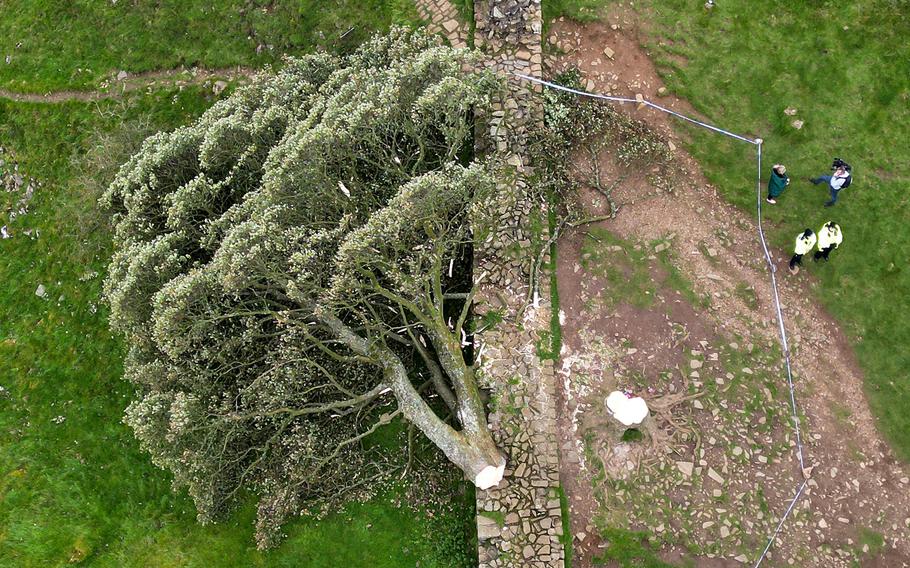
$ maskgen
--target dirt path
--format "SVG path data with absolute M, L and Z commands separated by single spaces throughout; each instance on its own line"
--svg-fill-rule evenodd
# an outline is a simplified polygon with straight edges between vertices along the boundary
M 654 382 L 659 368 L 685 366 L 694 356 L 707 358 L 691 380 L 709 382 L 712 372 L 723 378 L 720 363 L 712 363 L 725 346 L 743 347 L 731 338 L 742 337 L 753 344 L 745 364 L 774 368 L 760 356 L 777 344 L 771 289 L 752 218 L 724 203 L 703 176 L 697 163 L 684 152 L 675 150 L 690 183 L 675 195 L 656 195 L 643 177 L 627 181 L 614 196 L 625 205 L 617 218 L 598 225 L 620 238 L 642 243 L 661 241 L 670 244 L 675 266 L 693 283 L 695 293 L 712 299 L 707 309 L 684 309 L 664 286 L 652 263 L 651 278 L 661 299 L 645 310 L 626 305 L 592 314 L 586 309 L 607 284 L 578 274 L 583 264 L 584 233 L 568 234 L 559 245 L 559 286 L 565 318 L 565 338 L 562 430 L 563 482 L 571 495 L 573 532 L 590 534 L 595 517 L 604 512 L 589 490 L 596 477 L 583 457 L 577 417 L 592 408 L 585 394 L 617 385 L 617 372 L 651 366 L 641 374 Z M 795 515 L 787 524 L 769 566 L 851 566 L 852 558 L 862 558 L 863 566 L 910 567 L 910 479 L 876 429 L 863 392 L 863 378 L 844 333 L 811 299 L 814 282 L 808 274 L 825 266 L 811 266 L 796 278 L 786 273 L 787 254 L 775 250 L 785 320 L 790 336 L 799 405 L 804 414 L 807 464 L 814 467 L 811 484 Z M 633 35 L 605 25 L 584 26 L 562 22 L 553 25 L 551 41 L 567 52 L 554 63 L 551 73 L 573 63 L 589 78 L 588 90 L 628 96 L 638 93 L 678 111 L 692 112 L 684 100 L 658 95 L 662 86 L 657 72 Z M 718 524 L 710 517 L 693 530 L 705 549 L 725 552 L 700 557 L 697 566 L 739 566 L 754 559 L 760 549 L 744 552 L 762 540 L 802 479 L 791 449 L 778 458 L 757 459 L 742 469 L 731 466 L 721 489 L 712 489 L 715 499 L 734 492 L 741 498 L 751 486 L 762 488 L 772 518 L 748 521 L 716 533 Z M 745 412 L 723 432 L 716 413 L 696 408 L 687 417 L 711 439 L 722 439 L 692 461 L 708 465 L 719 459 L 727 469 L 725 440 L 750 439 L 750 430 L 760 427 Z M 691 517 L 714 514 L 706 481 L 704 498 L 694 495 L 703 488 L 674 485 L 688 503 L 674 514 Z M 665 115 L 647 111 L 630 111 L 680 146 L 679 134 L 686 131 Z M 591 536 L 576 545 L 577 566 L 589 566 L 593 556 L 609 544 Z M 766 442 L 792 446 L 785 403 Z M 581 372 L 599 376 L 603 384 L 579 387 L 572 378 Z M 672 515 L 637 525 L 652 531 L 674 521 Z M 676 338 L 667 322 L 676 322 L 687 330 L 686 340 Z M 668 560 L 679 556 L 670 545 L 664 549 Z M 883 536 L 883 544 L 878 545 L 866 530 Z M 603 53 L 606 46 L 614 52 L 612 58 Z M 728 401 L 735 411 L 740 401 Z M 603 163 L 608 171 L 617 164 Z M 780 407 L 780 399 L 768 407 Z
M 233 67 L 213 70 L 196 68 L 154 71 L 116 76 L 102 83 L 98 91 L 59 91 L 42 94 L 21 93 L 13 92 L 0 88 L 0 98 L 23 103 L 62 103 L 71 101 L 90 102 L 99 100 L 120 98 L 127 93 L 142 90 L 179 87 L 211 83 L 213 90 L 219 91 L 225 87 L 227 81 L 249 81 L 255 74 L 257 70 L 241 67 Z

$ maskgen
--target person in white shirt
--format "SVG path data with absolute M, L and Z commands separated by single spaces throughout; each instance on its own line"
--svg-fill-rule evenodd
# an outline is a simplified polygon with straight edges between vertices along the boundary
M 833 175 L 822 175 L 808 180 L 815 185 L 822 183 L 827 183 L 829 187 L 831 198 L 825 205 L 827 207 L 833 206 L 837 201 L 838 193 L 850 185 L 851 177 L 850 166 L 844 161 L 836 157 L 832 167 L 833 171 Z

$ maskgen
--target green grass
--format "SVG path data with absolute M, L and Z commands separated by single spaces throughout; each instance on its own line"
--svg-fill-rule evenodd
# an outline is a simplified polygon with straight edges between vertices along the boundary
M 648 308 L 653 304 L 656 288 L 651 276 L 648 259 L 652 254 L 651 249 L 639 244 L 623 240 L 601 227 L 594 227 L 587 233 L 582 248 L 581 264 L 585 271 L 606 278 L 611 293 L 602 299 L 609 308 L 625 301 L 638 308 Z
M 874 556 L 880 553 L 885 548 L 885 540 L 882 534 L 874 530 L 864 527 L 860 527 L 858 538 L 858 548 L 862 551 L 863 546 L 867 546 L 869 551 L 868 553 L 870 556 Z
M 214 68 L 238 65 L 258 66 L 279 61 L 280 54 L 309 52 L 318 47 L 342 51 L 358 44 L 375 30 L 386 29 L 391 23 L 419 23 L 416 8 L 411 0 L 210 0 L 161 0 L 154 2 L 83 0 L 4 0 L 0 5 L 0 87 L 22 92 L 40 92 L 65 89 L 93 89 L 102 80 L 123 69 L 131 73 L 174 68 L 181 65 Z M 341 36 L 351 28 L 355 29 L 342 40 Z
M 185 123 L 212 104 L 212 97 L 194 88 L 99 104 L 25 105 L 0 101 L 0 141 L 20 161 L 20 171 L 41 181 L 29 214 L 12 225 L 38 227 L 41 237 L 33 241 L 20 235 L 0 242 L 0 393 L 0 566 L 43 567 L 78 562 L 92 566 L 216 566 L 401 567 L 467 567 L 475 563 L 473 492 L 461 482 L 449 482 L 447 504 L 430 503 L 418 513 L 398 505 L 409 488 L 392 488 L 365 503 L 352 503 L 343 511 L 320 521 L 305 519 L 288 523 L 286 541 L 275 550 L 263 554 L 254 549 L 252 503 L 212 527 L 197 524 L 193 504 L 184 493 L 172 493 L 168 474 L 152 466 L 121 419 L 132 389 L 121 377 L 124 347 L 110 335 L 100 297 L 101 276 L 81 282 L 86 271 L 104 272 L 111 245 L 105 216 L 96 209 L 97 192 L 79 183 L 81 158 L 99 138 L 145 117 L 156 130 Z M 47 286 L 47 300 L 33 294 L 39 283 Z
M 661 561 L 654 551 L 647 543 L 648 533 L 641 531 L 634 531 L 612 528 L 608 528 L 601 531 L 601 535 L 607 545 L 601 554 L 594 556 L 594 563 L 599 565 L 615 563 L 625 568 L 674 568 L 674 566 Z
M 758 307 L 758 300 L 754 289 L 743 282 L 738 282 L 733 293 L 735 297 L 736 297 L 743 301 L 747 307 L 754 310 Z
M 601 0 L 543 0 L 542 5 L 543 15 L 545 26 L 554 19 L 561 17 L 583 22 L 591 21 L 595 20 L 600 13 L 604 2 Z
M 773 162 L 784 162 L 793 181 L 776 206 L 765 208 L 766 230 L 772 242 L 789 253 L 794 235 L 808 226 L 816 229 L 829 219 L 838 221 L 846 239 L 827 265 L 808 264 L 807 271 L 819 280 L 818 297 L 848 333 L 865 374 L 866 390 L 880 429 L 903 460 L 910 460 L 910 385 L 905 376 L 910 363 L 910 293 L 910 241 L 904 238 L 910 217 L 910 195 L 907 191 L 910 147 L 897 141 L 910 140 L 910 21 L 906 17 L 910 4 L 905 0 L 792 3 L 778 0 L 727 0 L 710 12 L 683 0 L 646 0 L 635 5 L 649 14 L 651 50 L 670 89 L 689 100 L 700 113 L 728 130 L 765 138 L 763 176 Z M 751 212 L 754 208 L 754 148 L 714 134 L 680 125 L 691 137 L 689 148 L 727 200 Z M 826 192 L 807 183 L 804 178 L 826 172 L 834 155 L 853 163 L 855 179 L 834 208 L 823 209 Z M 789 125 L 796 118 L 806 122 L 800 131 Z M 787 106 L 798 109 L 794 117 L 783 114 Z
M 569 502 L 565 491 L 562 486 L 558 486 L 557 490 L 560 502 L 561 517 L 563 533 L 560 537 L 560 542 L 562 543 L 564 552 L 564 568 L 571 568 L 574 553 L 573 546 L 573 537 L 571 529 L 571 522 Z
M 472 32 L 470 35 L 473 36 L 474 22 L 474 0 L 454 0 L 454 3 L 457 9 L 462 22 L 467 24 Z
M 491 519 L 495 521 L 500 528 L 505 527 L 505 514 L 501 511 L 489 511 L 481 510 L 483 511 L 478 511 L 478 515 L 486 517 Z

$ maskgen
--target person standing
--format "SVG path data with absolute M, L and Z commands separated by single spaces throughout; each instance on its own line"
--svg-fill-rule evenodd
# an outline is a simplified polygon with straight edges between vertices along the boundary
M 797 274 L 800 269 L 803 255 L 809 253 L 816 244 L 817 238 L 815 234 L 811 229 L 807 228 L 804 232 L 800 233 L 797 237 L 795 243 L 795 253 L 789 263 L 789 269 L 792 274 Z
M 824 204 L 827 207 L 833 206 L 837 201 L 838 193 L 849 186 L 851 182 L 851 166 L 839 158 L 835 158 L 832 165 L 833 175 L 822 175 L 808 180 L 815 185 L 822 183 L 827 183 L 830 190 L 830 200 Z
M 818 248 L 814 255 L 813 260 L 817 262 L 822 257 L 827 263 L 831 251 L 839 247 L 843 239 L 840 227 L 834 221 L 829 221 L 822 226 L 818 234 L 817 244 Z
M 790 182 L 789 178 L 786 174 L 786 167 L 781 164 L 775 164 L 772 168 L 770 177 L 768 183 L 768 196 L 765 200 L 772 205 L 777 203 L 776 198 L 780 196 Z

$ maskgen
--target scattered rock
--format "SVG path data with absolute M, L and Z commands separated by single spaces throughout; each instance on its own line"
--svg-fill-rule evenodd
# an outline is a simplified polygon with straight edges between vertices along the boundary
M 710 478 L 719 484 L 723 484 L 725 479 L 712 468 L 709 466 L 707 474 L 709 478 Z
M 703 367 L 703 362 L 697 359 L 691 359 L 689 363 L 691 369 L 696 370 L 694 369 L 699 369 Z
M 791 124 L 795 129 L 800 130 L 803 126 L 805 121 L 801 120 L 794 120 Z
M 793 116 L 797 113 L 797 109 L 793 107 L 788 107 L 784 110 L 784 114 L 789 116 Z
M 46 298 L 47 296 L 46 288 L 43 284 L 39 284 L 35 292 L 35 295 L 41 298 Z
M 479 540 L 485 540 L 500 536 L 501 530 L 499 526 L 495 520 L 487 516 L 478 514 L 476 518 L 478 537 Z
M 213 92 L 216 96 L 220 94 L 227 88 L 228 84 L 227 81 L 219 80 L 214 83 L 213 88 Z
M 128 73 L 124 70 L 120 70 L 115 78 L 119 81 L 122 81 L 128 78 Z
M 603 51 L 604 55 L 611 59 L 611 60 L 614 59 L 614 54 L 615 54 L 614 50 L 609 47 L 605 47 Z
M 680 472 L 681 472 L 687 477 L 691 477 L 694 470 L 694 462 L 689 462 L 677 461 L 676 465 Z

